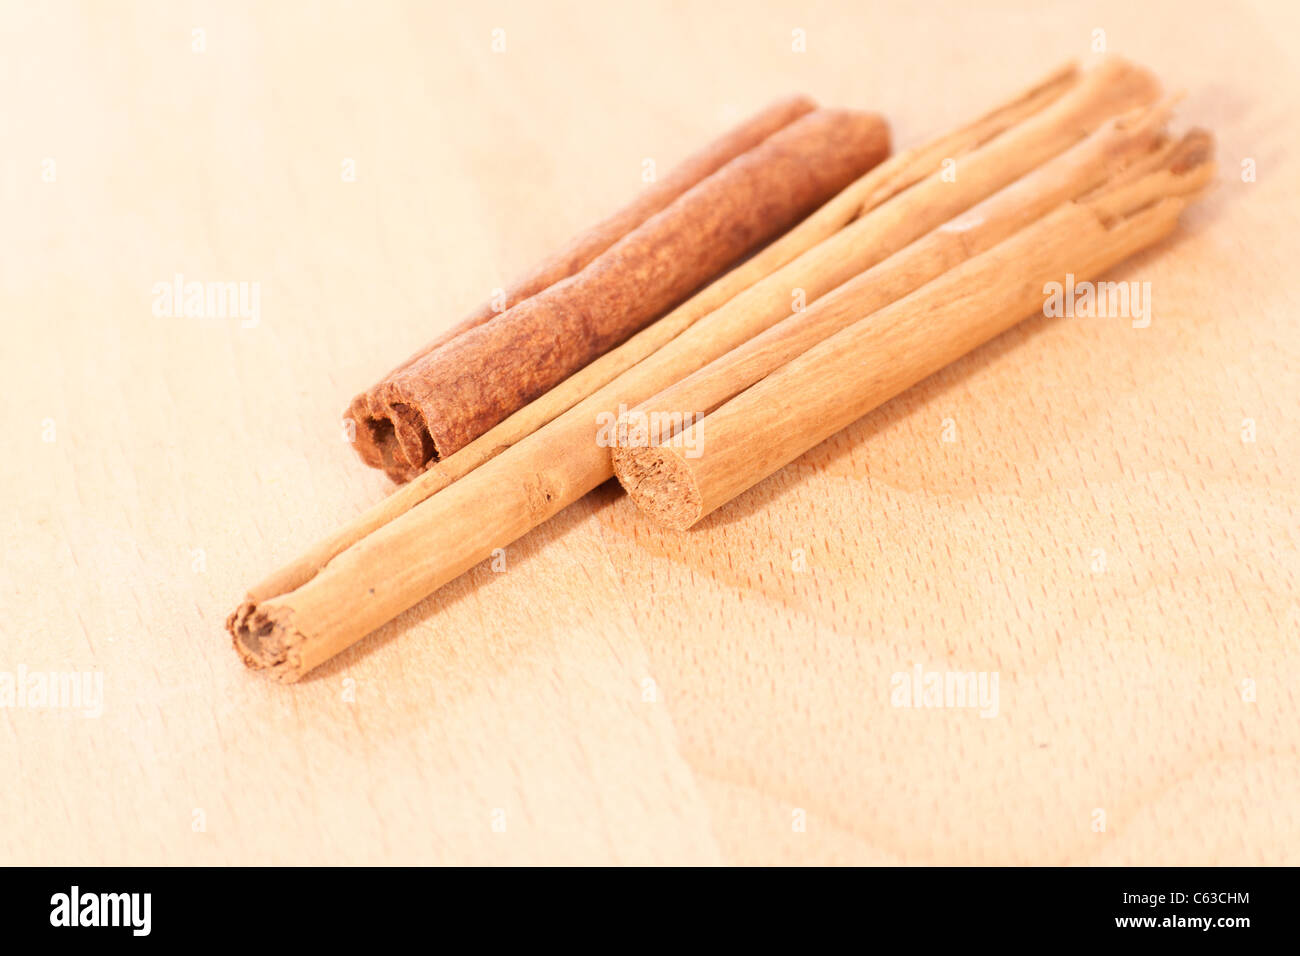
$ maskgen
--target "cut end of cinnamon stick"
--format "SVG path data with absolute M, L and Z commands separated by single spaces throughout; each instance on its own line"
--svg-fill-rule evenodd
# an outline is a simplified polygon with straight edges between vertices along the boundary
M 1210 184 L 1217 168 L 1214 158 L 1214 138 L 1209 132 L 1195 127 L 1177 139 L 1168 139 L 1161 148 L 1143 160 L 1134 163 L 1122 173 L 1084 198 L 1103 222 L 1109 225 L 1129 217 L 1150 206 L 1173 199 L 1195 196 Z
M 639 509 L 654 520 L 674 530 L 687 530 L 703 516 L 703 498 L 692 471 L 686 464 L 684 459 L 669 446 L 646 445 L 642 446 L 617 446 L 612 449 L 613 465 L 617 478 Z
M 297 682 L 307 670 L 298 651 L 304 637 L 288 623 L 292 613 L 287 609 L 245 602 L 227 620 L 227 628 L 232 637 L 234 647 L 246 666 L 251 669 L 264 671 L 270 678 L 282 683 Z
M 411 405 L 388 394 L 389 390 L 382 386 L 356 397 L 346 412 L 344 417 L 355 424 L 355 450 L 368 466 L 384 470 L 392 480 L 400 483 L 412 480 L 424 470 L 424 463 L 439 461 L 444 457 L 422 416 Z

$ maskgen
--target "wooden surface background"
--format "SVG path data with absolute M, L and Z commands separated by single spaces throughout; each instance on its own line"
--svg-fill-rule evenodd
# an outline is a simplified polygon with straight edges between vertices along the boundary
M 4 432 L 3 670 L 77 670 L 103 673 L 102 717 L 20 706 L 0 711 L 0 863 L 524 862 L 1150 864 L 1300 862 L 1299 605 L 1300 334 L 1297 330 L 1297 18 L 1294 4 L 869 4 L 9 3 L 0 10 Z M 1217 187 L 1173 241 L 1115 274 L 1152 284 L 1155 321 L 1032 319 L 829 441 L 684 535 L 656 530 L 609 484 L 508 549 L 506 574 L 477 568 L 294 688 L 243 670 L 221 625 L 245 587 L 388 489 L 345 444 L 338 418 L 349 398 L 512 275 L 635 192 L 645 157 L 664 167 L 775 96 L 793 91 L 886 113 L 902 146 L 975 115 L 1071 56 L 1089 62 L 1097 28 L 1112 50 L 1146 63 L 1187 94 L 1179 118 L 1218 133 L 1222 168 Z M 891 675 L 914 668 L 998 673 L 999 714 L 891 706 Z M 174 277 L 261 284 L 260 322 L 155 316 L 152 287 Z

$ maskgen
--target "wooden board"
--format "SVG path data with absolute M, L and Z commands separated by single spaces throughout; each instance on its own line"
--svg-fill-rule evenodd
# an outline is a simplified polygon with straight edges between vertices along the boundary
M 31 705 L 0 710 L 0 863 L 538 862 L 1147 864 L 1300 862 L 1300 617 L 1298 233 L 1296 6 L 1282 3 L 1191 9 L 1185 4 L 859 4 L 716 6 L 585 4 L 8 4 L 0 14 L 5 405 L 2 672 L 80 670 L 103 675 L 102 715 Z M 1070 57 L 1092 60 L 1095 32 L 1187 93 L 1179 116 L 1219 135 L 1220 182 L 1173 242 L 1120 268 L 1114 277 L 1152 283 L 1153 322 L 1034 318 L 846 430 L 684 535 L 655 530 L 609 485 L 508 549 L 504 574 L 480 566 L 295 687 L 276 686 L 241 668 L 221 624 L 245 587 L 388 488 L 348 450 L 338 419 L 351 396 L 519 270 L 636 191 L 647 157 L 664 167 L 771 98 L 793 91 L 886 113 L 902 146 L 973 116 Z M 893 675 L 914 670 L 998 674 L 998 713 L 892 706 Z M 154 286 L 185 280 L 259 283 L 259 320 L 158 316 Z

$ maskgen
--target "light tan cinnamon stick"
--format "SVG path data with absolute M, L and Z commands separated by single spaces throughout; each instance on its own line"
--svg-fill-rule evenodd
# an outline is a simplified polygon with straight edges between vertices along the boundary
M 602 420 L 621 405 L 640 402 L 788 314 L 788 290 L 795 286 L 833 288 L 834 264 L 826 262 L 844 247 L 834 228 L 855 215 L 862 202 L 855 195 L 853 203 L 836 201 L 806 221 L 809 236 L 830 227 L 830 236 L 759 283 L 750 274 L 731 288 L 749 289 L 703 317 L 691 316 L 684 332 L 531 435 L 485 461 L 465 476 L 392 517 L 315 568 L 313 560 L 291 568 L 285 579 L 311 575 L 291 590 L 246 602 L 231 616 L 229 627 L 244 661 L 280 680 L 294 680 L 560 510 L 612 475 L 608 449 L 593 440 Z M 1067 102 L 1054 116 L 1063 129 L 1038 127 L 1041 138 L 1030 144 L 1047 155 L 1063 150 L 1110 115 L 1154 97 L 1154 85 L 1142 71 L 1120 65 L 1106 73 L 1059 81 L 1050 95 L 1045 92 L 1024 123 Z M 882 228 L 858 231 L 858 241 L 869 246 L 868 264 L 895 251 L 917 234 L 943 221 L 951 199 L 945 196 L 936 213 L 922 205 L 912 211 L 929 222 L 919 227 L 884 201 L 863 218 L 880 218 Z M 997 187 L 997 174 L 963 178 L 959 169 L 955 190 L 970 190 L 962 209 Z M 920 173 L 909 180 L 917 185 L 890 190 L 883 176 L 862 191 L 868 197 L 885 192 L 900 199 L 923 185 Z M 884 171 L 908 183 L 906 167 Z M 337 540 L 316 552 L 317 557 L 331 551 Z M 781 284 L 749 294 L 774 279 Z
M 454 454 L 427 466 L 426 471 L 248 590 L 248 602 L 259 602 L 287 593 L 305 584 L 335 556 L 537 430 L 605 386 L 674 339 L 694 323 L 915 183 L 933 175 L 945 158 L 958 159 L 1056 101 L 1079 83 L 1079 69 L 1072 64 L 1058 69 L 1027 90 L 970 123 L 927 144 L 898 153 L 861 177 L 793 230 L 618 347 L 606 353 Z
M 807 310 L 794 314 L 669 387 L 624 415 L 615 434 L 618 446 L 635 447 L 665 443 L 679 431 L 821 341 L 865 315 L 900 298 L 963 261 L 987 249 L 1048 213 L 1062 202 L 1161 162 L 1167 148 L 1162 131 L 1173 101 L 1114 118 L 1078 144 L 814 302 Z
M 651 518 L 671 528 L 684 529 L 888 399 L 1010 327 L 1031 312 L 1043 310 L 1045 286 L 1070 274 L 1087 280 L 1172 232 L 1189 197 L 1205 186 L 1213 172 L 1210 136 L 1195 131 L 1161 157 L 1161 169 L 1071 202 L 903 298 L 863 318 L 803 353 L 661 446 L 619 447 L 614 454 L 615 472 L 637 505 Z

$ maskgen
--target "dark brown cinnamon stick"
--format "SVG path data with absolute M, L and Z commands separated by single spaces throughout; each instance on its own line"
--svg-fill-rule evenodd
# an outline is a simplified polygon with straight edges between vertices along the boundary
M 394 375 L 449 340 L 483 323 L 553 284 L 578 272 L 600 254 L 689 189 L 735 158 L 756 146 L 766 138 L 817 107 L 815 101 L 805 96 L 791 96 L 773 103 L 672 168 L 667 175 L 641 189 L 634 200 L 608 218 L 574 238 L 566 247 L 545 259 L 509 285 L 502 296 L 485 302 L 463 320 L 444 332 L 409 358 L 389 374 Z
M 368 464 L 383 468 L 396 480 L 408 480 L 432 462 L 460 448 L 687 297 L 711 277 L 789 227 L 885 157 L 889 150 L 887 127 L 877 115 L 853 111 L 819 110 L 795 120 L 696 184 L 570 276 L 435 346 L 356 399 L 346 414 L 356 423 L 357 450 Z

